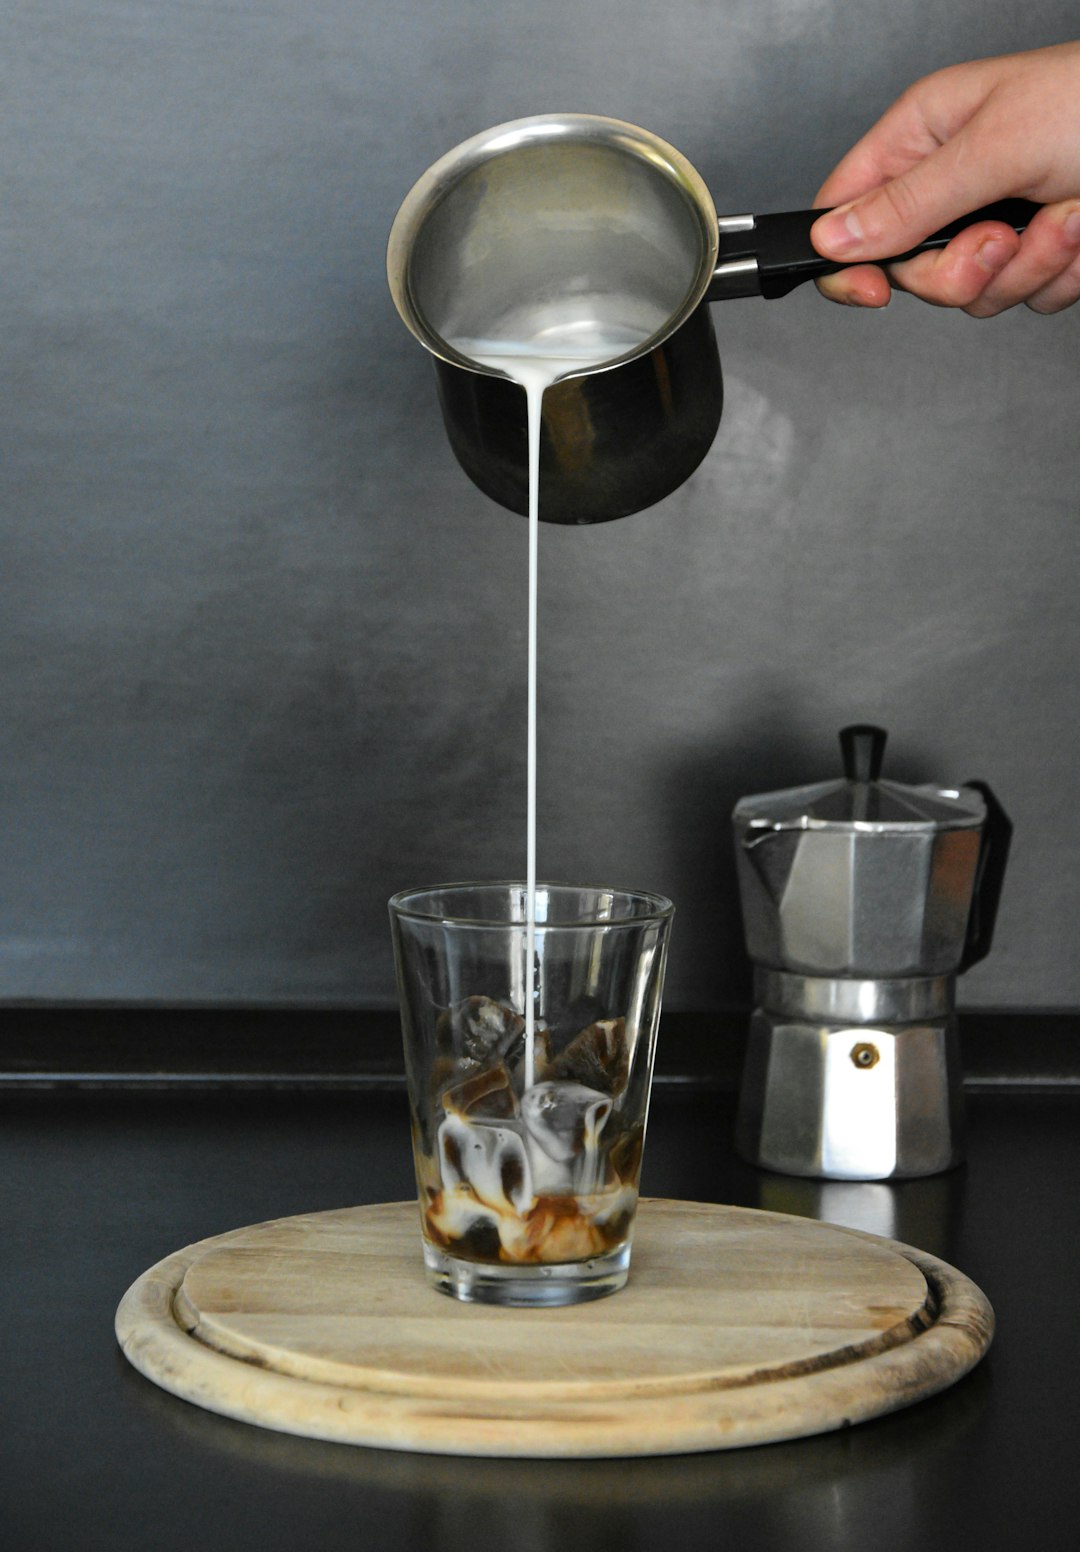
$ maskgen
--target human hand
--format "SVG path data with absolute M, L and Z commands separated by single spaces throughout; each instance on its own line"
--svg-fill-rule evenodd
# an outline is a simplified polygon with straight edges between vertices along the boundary
M 890 298 L 890 284 L 936 305 L 960 308 L 974 317 L 989 317 L 1021 302 L 1040 313 L 1058 312 L 1080 299 L 1080 46 L 1079 42 L 950 66 L 914 83 L 840 162 L 818 192 L 814 206 L 839 206 L 815 222 L 810 238 L 820 254 L 851 266 L 817 281 L 824 296 L 851 305 L 883 307 Z M 1002 197 L 1023 196 L 1044 205 L 1022 236 L 1000 222 L 981 222 L 963 231 L 944 248 L 883 269 L 859 262 L 905 252 L 948 223 Z

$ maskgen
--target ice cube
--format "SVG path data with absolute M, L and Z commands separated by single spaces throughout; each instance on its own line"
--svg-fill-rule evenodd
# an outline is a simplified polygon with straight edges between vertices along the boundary
M 512 1088 L 510 1074 L 502 1062 L 481 1070 L 442 1092 L 441 1101 L 445 1111 L 471 1118 L 507 1119 L 515 1115 L 518 1109 L 517 1100 Z
M 485 1063 L 507 1057 L 521 1039 L 525 1026 L 525 1018 L 488 996 L 469 996 L 440 1014 L 436 1027 L 436 1041 L 440 1050 L 460 1058 L 470 1059 Z
M 536 1197 L 547 1197 L 573 1195 L 577 1188 L 577 1178 L 579 1171 L 580 1157 L 557 1160 L 547 1153 L 534 1136 L 527 1132 L 524 1138 L 529 1159 L 533 1190 Z
M 609 1096 L 579 1083 L 544 1081 L 532 1086 L 522 1097 L 521 1112 L 528 1134 L 550 1158 L 560 1162 L 573 1159 L 589 1149 L 595 1149 L 599 1134 L 611 1111 L 612 1102 Z
M 437 1192 L 425 1208 L 425 1225 L 428 1236 L 441 1248 L 457 1251 L 459 1244 L 471 1246 L 473 1255 L 479 1254 L 479 1242 L 486 1242 L 487 1247 L 495 1252 L 492 1258 L 497 1260 L 501 1215 L 482 1205 L 468 1188 L 460 1186 L 456 1189 Z M 518 1220 L 511 1214 L 511 1222 Z
M 626 1086 L 629 1070 L 629 1054 L 626 1036 L 626 1019 L 621 1018 L 599 1020 L 580 1031 L 564 1049 L 548 1061 L 543 1071 L 544 1079 L 568 1080 L 608 1095 L 618 1095 Z
M 509 1210 L 520 1213 L 528 1210 L 534 1195 L 529 1160 L 520 1128 L 482 1119 L 469 1119 L 452 1113 L 441 1123 L 438 1134 L 438 1147 L 442 1179 L 445 1186 L 468 1185 L 479 1200 L 499 1212 Z
M 484 1070 L 481 1063 L 473 1059 L 458 1060 L 448 1054 L 437 1055 L 432 1062 L 430 1080 L 432 1098 L 437 1101 L 446 1089 L 460 1084 Z

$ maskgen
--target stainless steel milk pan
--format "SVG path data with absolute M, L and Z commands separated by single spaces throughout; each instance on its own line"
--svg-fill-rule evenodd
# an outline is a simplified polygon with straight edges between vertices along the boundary
M 671 493 L 692 473 L 712 445 L 723 405 L 722 374 L 708 302 L 747 295 L 781 296 L 802 281 L 838 268 L 815 253 L 807 234 L 820 211 L 718 218 L 707 186 L 684 156 L 650 132 L 611 118 L 569 114 L 524 118 L 474 136 L 435 163 L 408 193 L 391 229 L 387 263 L 391 294 L 404 321 L 434 358 L 443 417 L 455 457 L 481 490 L 512 511 L 528 511 L 526 392 L 497 368 L 480 363 L 462 347 L 484 342 L 496 350 L 578 329 L 610 351 L 601 361 L 568 371 L 544 395 L 541 443 L 540 517 L 549 522 L 594 523 L 640 511 Z M 978 219 L 1004 219 L 1021 230 L 1035 206 L 1007 200 L 933 236 L 921 248 L 940 246 L 961 226 Z

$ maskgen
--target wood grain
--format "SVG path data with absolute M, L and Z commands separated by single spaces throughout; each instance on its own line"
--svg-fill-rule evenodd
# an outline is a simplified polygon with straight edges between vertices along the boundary
M 630 1283 L 613 1297 L 562 1309 L 510 1310 L 459 1303 L 429 1289 L 422 1269 L 416 1204 L 394 1203 L 313 1214 L 252 1226 L 188 1247 L 151 1268 L 129 1289 L 116 1315 L 117 1336 L 130 1362 L 158 1385 L 215 1412 L 288 1432 L 383 1447 L 481 1455 L 618 1456 L 719 1449 L 827 1431 L 907 1405 L 954 1382 L 977 1362 L 991 1341 L 994 1316 L 982 1292 L 956 1270 L 916 1249 L 812 1220 L 725 1206 L 647 1200 L 640 1203 Z

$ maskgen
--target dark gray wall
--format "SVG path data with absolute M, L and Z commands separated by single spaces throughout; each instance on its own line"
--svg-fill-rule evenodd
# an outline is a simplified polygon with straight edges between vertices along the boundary
M 565 108 L 619 115 L 659 131 L 699 165 L 722 211 L 803 206 L 836 159 L 911 78 L 954 59 L 1063 40 L 1076 26 L 1072 3 L 914 0 L 600 0 L 492 7 L 488 0 L 309 0 L 176 6 L 161 0 L 9 0 L 0 29 L 4 100 L 2 523 L 0 583 L 0 996 L 388 1003 L 394 998 L 384 901 L 396 887 L 523 870 L 525 525 L 480 496 L 457 470 L 441 434 L 428 359 L 396 319 L 385 288 L 383 245 L 396 205 L 426 164 L 469 133 L 523 113 Z M 968 1005 L 1050 1006 L 1080 1003 L 1075 596 L 1080 575 L 1080 312 L 977 323 L 900 298 L 881 316 L 833 308 L 813 293 L 715 308 L 729 402 L 715 450 L 686 488 L 655 510 L 597 529 L 542 533 L 540 872 L 666 890 L 679 906 L 668 1003 L 719 1006 L 746 994 L 726 818 L 736 795 L 832 774 L 837 727 L 856 718 L 886 723 L 900 779 L 990 779 L 1017 823 L 995 954 L 963 984 Z

